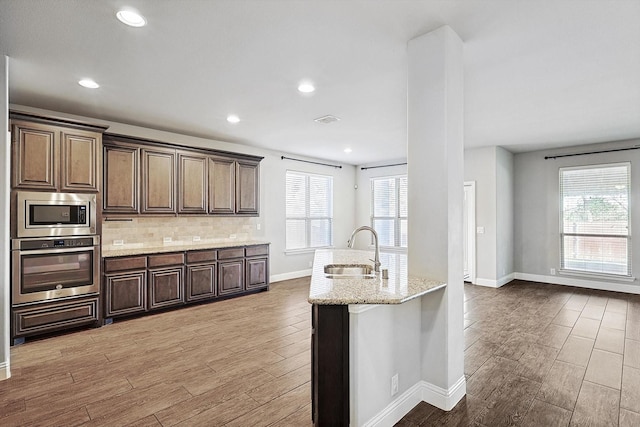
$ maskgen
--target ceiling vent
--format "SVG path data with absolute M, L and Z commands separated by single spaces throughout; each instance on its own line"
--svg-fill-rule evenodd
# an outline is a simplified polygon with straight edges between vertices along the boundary
M 313 120 L 319 123 L 327 124 L 339 121 L 341 119 L 337 117 L 332 115 L 327 115 L 315 119 Z

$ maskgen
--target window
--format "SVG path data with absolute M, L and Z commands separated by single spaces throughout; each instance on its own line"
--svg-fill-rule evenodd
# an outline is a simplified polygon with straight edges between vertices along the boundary
M 315 175 L 299 172 L 287 171 L 286 176 L 286 250 L 292 250 L 332 246 L 333 186 L 333 178 L 329 176 Z
M 407 176 L 399 176 L 395 177 L 373 178 L 371 181 L 371 224 L 378 234 L 379 242 L 379 246 L 390 247 L 407 247 L 408 224 L 407 220 L 408 210 Z
M 630 171 L 630 163 L 623 163 L 583 167 L 560 168 L 561 220 L 561 266 L 563 270 L 624 276 L 631 276 L 631 245 L 629 225 Z

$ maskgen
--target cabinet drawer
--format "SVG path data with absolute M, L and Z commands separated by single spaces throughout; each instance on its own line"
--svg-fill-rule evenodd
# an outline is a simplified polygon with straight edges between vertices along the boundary
M 218 250 L 218 259 L 223 260 L 225 259 L 242 258 L 244 257 L 244 248 L 240 247 L 242 248 L 233 248 Z
M 191 251 L 187 252 L 186 257 L 188 264 L 195 263 L 199 263 L 213 261 L 217 259 L 217 250 L 202 250 L 200 251 Z
M 104 258 L 104 272 L 107 273 L 118 271 L 132 270 L 139 269 L 145 269 L 147 266 L 147 256 L 136 256 L 134 257 L 112 258 Z
M 21 336 L 55 330 L 92 323 L 98 320 L 98 298 L 90 298 L 81 300 L 62 302 L 51 304 L 45 304 L 40 306 L 16 309 L 13 310 L 13 318 L 14 336 Z
M 269 246 L 267 245 L 259 245 L 257 246 L 252 246 L 246 247 L 245 252 L 247 257 L 258 256 L 263 255 L 267 255 L 269 251 Z
M 168 254 L 164 254 L 150 255 L 148 258 L 148 264 L 150 268 L 156 267 L 177 265 L 184 264 L 184 253 L 172 253 Z

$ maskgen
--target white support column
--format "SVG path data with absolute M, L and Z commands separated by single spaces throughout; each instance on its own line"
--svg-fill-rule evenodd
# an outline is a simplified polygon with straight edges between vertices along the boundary
M 422 298 L 421 337 L 422 353 L 421 372 L 424 400 L 445 410 L 451 409 L 466 393 L 464 374 L 463 295 L 463 100 L 463 42 L 450 27 L 445 26 L 408 42 L 408 149 L 409 241 L 409 274 L 443 280 L 448 284 L 445 289 Z
M 10 309 L 10 278 L 9 274 L 10 268 L 9 257 L 10 253 L 9 246 L 10 238 L 9 223 L 10 171 L 10 142 L 8 136 L 8 91 L 9 57 L 0 54 L 0 214 L 3 218 L 0 222 L 0 380 L 10 377 L 10 319 L 9 315 Z

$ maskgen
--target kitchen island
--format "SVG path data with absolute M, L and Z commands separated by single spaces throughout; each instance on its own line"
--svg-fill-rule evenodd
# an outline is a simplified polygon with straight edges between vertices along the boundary
M 316 250 L 308 302 L 312 303 L 312 414 L 315 426 L 358 426 L 371 423 L 393 404 L 397 394 L 409 396 L 405 405 L 409 410 L 418 402 L 412 403 L 410 390 L 420 379 L 414 368 L 421 364 L 421 297 L 445 289 L 445 282 L 408 276 L 407 254 L 398 252 L 380 253 L 382 269 L 388 269 L 388 278 L 384 279 L 381 272 L 365 275 L 333 275 L 325 273 L 325 265 L 353 266 L 358 265 L 372 265 L 373 251 L 342 250 Z

